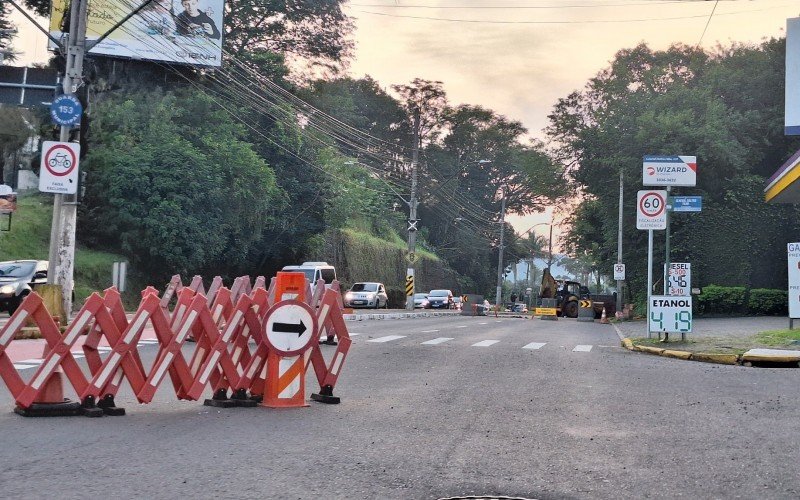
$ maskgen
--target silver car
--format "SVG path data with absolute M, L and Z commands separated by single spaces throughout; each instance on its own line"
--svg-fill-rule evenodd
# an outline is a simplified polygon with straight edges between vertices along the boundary
M 388 308 L 388 296 L 386 292 L 385 287 L 382 283 L 374 282 L 360 282 L 354 284 L 349 291 L 345 294 L 344 301 L 345 306 L 354 308 L 358 307 L 379 308 Z
M 414 303 L 414 308 L 429 308 L 429 302 L 426 293 L 415 293 L 413 297 Z
M 27 295 L 31 292 L 33 285 L 47 283 L 48 261 L 26 260 L 0 262 L 0 311 L 6 310 L 9 314 L 13 314 Z

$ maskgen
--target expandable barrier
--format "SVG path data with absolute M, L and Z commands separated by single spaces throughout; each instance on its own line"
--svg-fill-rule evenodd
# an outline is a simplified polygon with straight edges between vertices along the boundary
M 311 398 L 324 403 L 339 403 L 333 391 L 351 343 L 342 312 L 342 299 L 337 281 L 328 289 L 322 282 L 313 295 L 303 273 L 279 273 L 265 289 L 266 280 L 259 276 L 253 285 L 247 276 L 237 278 L 230 289 L 223 286 L 221 279 L 214 278 L 206 294 L 200 277 L 196 276 L 188 286 L 183 286 L 179 276 L 174 276 L 162 295 L 150 286 L 142 292 L 141 302 L 130 320 L 126 316 L 119 293 L 113 288 L 91 295 L 62 334 L 37 293 L 30 293 L 0 332 L 0 375 L 16 403 L 16 412 L 26 416 L 85 415 L 90 416 L 123 415 L 125 410 L 115 405 L 115 398 L 122 384 L 127 382 L 139 403 L 150 403 L 167 377 L 177 398 L 183 400 L 198 400 L 208 387 L 213 395 L 205 404 L 221 407 L 254 406 L 266 398 L 280 399 L 290 385 L 299 379 L 303 391 L 291 391 L 293 404 L 267 406 L 301 406 L 295 403 L 304 400 L 305 373 L 312 365 L 320 388 Z M 269 336 L 268 323 L 278 309 L 288 303 L 300 307 L 311 319 L 303 324 L 305 338 L 316 340 L 324 333 L 339 338 L 337 349 L 327 363 L 318 342 L 309 340 L 303 351 L 285 353 Z M 46 342 L 42 363 L 26 383 L 6 352 L 16 333 L 27 323 L 35 323 Z M 155 334 L 158 349 L 151 367 L 146 367 L 138 350 L 138 343 L 148 324 Z M 87 367 L 80 366 L 75 357 L 78 341 L 84 335 L 82 348 Z M 300 362 L 292 364 L 290 371 L 277 366 L 289 355 L 299 357 Z M 77 396 L 77 402 L 63 401 L 64 384 L 68 384 Z M 291 320 L 293 312 L 284 310 L 284 321 L 275 330 L 279 332 L 293 332 L 284 323 Z M 194 347 L 185 358 L 184 346 L 190 338 L 195 339 Z M 292 383 L 283 383 L 289 371 L 292 375 Z M 100 347 L 104 340 L 108 347 Z

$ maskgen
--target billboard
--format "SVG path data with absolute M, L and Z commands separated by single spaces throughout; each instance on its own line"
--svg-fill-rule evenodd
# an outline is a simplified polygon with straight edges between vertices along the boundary
M 697 161 L 696 156 L 663 156 L 649 155 L 643 157 L 643 185 L 648 186 L 684 186 L 691 187 L 696 185 L 696 181 Z
M 224 0 L 154 0 L 88 52 L 91 54 L 143 60 L 162 61 L 172 63 L 208 66 L 221 66 L 223 18 Z M 146 0 L 89 0 L 88 8 L 87 41 L 91 43 L 105 33 Z M 69 23 L 68 0 L 52 0 L 49 31 L 57 40 L 65 39 L 62 29 Z

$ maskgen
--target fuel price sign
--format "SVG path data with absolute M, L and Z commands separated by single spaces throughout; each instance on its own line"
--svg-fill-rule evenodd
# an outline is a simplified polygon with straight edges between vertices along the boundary
M 692 297 L 654 296 L 650 296 L 650 305 L 649 331 L 654 332 L 679 333 L 690 333 L 692 330 Z

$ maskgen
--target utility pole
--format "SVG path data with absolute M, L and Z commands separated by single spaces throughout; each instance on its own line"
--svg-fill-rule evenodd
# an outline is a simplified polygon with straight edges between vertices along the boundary
M 72 308 L 72 299 L 75 243 L 77 195 L 54 194 L 54 201 L 49 253 L 48 284 L 61 284 L 64 311 L 68 319 Z M 83 62 L 85 53 L 88 6 L 88 0 L 72 0 L 70 11 L 70 30 L 68 34 L 65 58 L 65 75 L 63 81 L 63 90 L 65 94 L 75 94 L 83 82 Z M 60 142 L 68 142 L 72 126 L 62 126 L 60 132 Z
M 414 116 L 412 162 L 412 179 L 409 206 L 408 235 L 408 249 L 407 288 L 410 280 L 411 286 L 411 294 L 407 295 L 406 310 L 414 310 L 414 295 L 416 287 L 415 280 L 415 270 L 414 265 L 416 258 L 415 252 L 417 227 L 417 190 L 419 145 L 420 111 L 417 107 Z
M 553 224 L 553 220 L 551 216 L 551 220 L 549 228 L 549 232 L 548 253 L 548 266 L 547 268 L 549 272 L 551 270 L 552 260 L 552 254 Z
M 501 305 L 502 285 L 503 274 L 502 276 L 503 267 L 504 237 L 505 204 L 506 203 L 504 190 L 501 187 L 501 208 L 500 231 L 500 235 L 499 256 L 498 261 L 497 276 L 496 299 L 495 303 L 498 307 Z
M 618 220 L 618 234 L 617 257 L 617 263 L 622 264 L 622 247 L 623 225 L 623 169 L 620 167 L 619 184 L 619 197 Z M 621 312 L 623 308 L 622 304 L 623 300 L 622 295 L 623 280 L 617 280 L 616 285 L 617 293 L 616 306 L 616 310 Z

